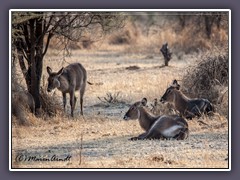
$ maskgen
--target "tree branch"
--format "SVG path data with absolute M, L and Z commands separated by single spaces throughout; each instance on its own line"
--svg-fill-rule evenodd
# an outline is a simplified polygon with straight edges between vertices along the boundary
M 49 33 L 47 38 L 47 42 L 45 48 L 43 52 L 43 57 L 45 55 L 48 49 L 48 48 L 50 41 L 50 40 L 53 36 L 53 34 L 51 33 Z
M 24 24 L 23 27 L 24 38 L 26 43 L 27 48 L 30 49 L 31 45 L 29 41 L 29 34 L 27 25 Z
M 19 64 L 23 74 L 26 80 L 27 73 L 27 70 L 26 65 L 25 65 L 23 56 L 22 52 L 19 51 L 19 48 L 17 51 L 19 52 L 17 53 L 18 55 Z
M 59 25 L 65 18 L 66 17 L 71 13 L 69 11 L 68 14 L 64 15 L 61 19 L 57 21 L 55 25 L 54 25 L 52 29 L 49 30 L 49 32 L 53 33 L 59 26 Z
M 53 18 L 53 16 L 50 16 L 48 23 L 48 24 L 45 23 L 43 31 L 45 35 L 48 31 L 48 27 L 49 28 L 52 22 Z M 46 23 L 46 18 L 45 21 Z

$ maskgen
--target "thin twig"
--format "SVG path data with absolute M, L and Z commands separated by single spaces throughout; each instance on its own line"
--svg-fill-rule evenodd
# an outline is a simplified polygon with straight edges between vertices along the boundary
M 83 138 L 83 133 L 81 133 L 80 145 L 79 150 L 79 165 L 83 164 L 82 163 L 82 148 L 83 150 L 82 146 Z

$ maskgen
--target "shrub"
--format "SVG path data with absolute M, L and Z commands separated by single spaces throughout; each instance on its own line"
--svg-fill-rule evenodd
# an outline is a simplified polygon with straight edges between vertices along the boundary
M 199 63 L 194 67 L 189 69 L 185 76 L 183 77 L 182 84 L 182 91 L 186 94 L 191 97 L 196 97 L 207 98 L 213 103 L 222 108 L 218 108 L 219 112 L 225 114 L 225 116 L 227 112 L 226 110 L 226 106 L 228 103 L 228 97 L 226 97 L 228 94 L 228 88 L 229 70 L 228 61 L 229 63 L 228 55 L 226 54 L 222 55 L 221 53 L 221 55 L 209 56 L 205 58 Z

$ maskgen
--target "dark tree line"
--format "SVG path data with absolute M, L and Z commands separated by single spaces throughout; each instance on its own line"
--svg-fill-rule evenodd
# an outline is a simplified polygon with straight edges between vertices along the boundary
M 190 12 L 186 13 L 187 12 L 182 12 L 178 15 L 176 16 L 178 19 L 180 27 L 183 29 L 189 24 L 194 24 L 195 26 L 195 30 L 201 31 L 201 30 L 205 32 L 207 38 L 210 39 L 211 39 L 212 30 L 215 25 L 219 30 L 222 27 L 227 29 L 228 23 L 228 12 L 202 12 L 191 14 Z

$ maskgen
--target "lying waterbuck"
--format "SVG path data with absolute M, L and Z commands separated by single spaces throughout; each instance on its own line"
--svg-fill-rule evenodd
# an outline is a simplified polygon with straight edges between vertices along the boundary
M 124 120 L 134 119 L 138 119 L 141 127 L 145 132 L 146 133 L 141 134 L 137 137 L 133 137 L 129 140 L 134 140 L 153 139 L 167 139 L 171 138 L 179 140 L 182 140 L 187 138 L 189 133 L 188 126 L 188 124 L 185 119 L 177 115 L 170 115 L 154 116 L 147 112 L 147 111 L 144 106 L 147 104 L 147 99 L 143 97 L 142 101 L 135 102 L 129 109 L 126 113 L 124 117 Z
M 47 71 L 49 75 L 48 80 L 48 84 L 47 91 L 50 92 L 54 89 L 56 88 L 62 92 L 63 100 L 64 111 L 65 111 L 66 101 L 66 94 L 69 93 L 70 95 L 71 114 L 72 118 L 74 115 L 74 111 L 77 99 L 75 95 L 75 91 L 79 90 L 80 94 L 80 101 L 81 115 L 83 115 L 83 96 L 84 96 L 87 79 L 87 73 L 84 67 L 79 63 L 73 63 L 64 68 L 62 68 L 57 72 L 52 72 L 52 69 L 49 67 L 47 67 Z
M 214 111 L 213 106 L 209 101 L 209 100 L 202 98 L 197 98 L 191 99 L 189 98 L 180 91 L 180 86 L 177 81 L 175 79 L 170 87 L 168 87 L 163 96 L 162 96 L 160 100 L 162 103 L 167 102 L 172 103 L 177 111 L 179 111 L 180 115 L 186 117 L 187 119 L 191 119 L 197 116 L 198 117 L 199 117 L 203 114 L 207 114 Z

